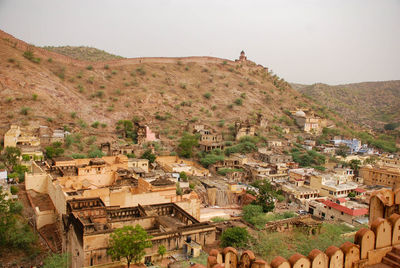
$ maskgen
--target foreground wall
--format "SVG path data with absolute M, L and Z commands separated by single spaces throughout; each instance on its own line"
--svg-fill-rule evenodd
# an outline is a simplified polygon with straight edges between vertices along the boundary
M 392 250 L 394 246 L 400 245 L 400 215 L 394 213 L 390 218 L 386 219 L 382 218 L 377 218 L 372 224 L 370 229 L 364 227 L 358 231 L 355 236 L 354 243 L 348 242 L 343 243 L 340 248 L 333 246 L 328 247 L 325 252 L 315 249 L 306 256 L 296 253 L 288 259 L 278 256 L 269 263 L 262 260 L 257 260 L 252 251 L 246 251 L 241 255 L 233 248 L 229 247 L 220 252 L 214 248 L 209 254 L 207 268 L 221 268 L 225 267 L 236 268 L 270 268 L 345 268 L 360 268 L 379 263 L 381 263 L 383 258 Z

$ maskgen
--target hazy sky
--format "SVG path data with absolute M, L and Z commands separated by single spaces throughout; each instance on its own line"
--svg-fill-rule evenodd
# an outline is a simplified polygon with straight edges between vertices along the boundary
M 139 1 L 131 0 L 0 0 L 0 28 L 18 38 L 38 46 L 81 45 L 96 47 L 124 57 L 169 56 L 212 56 L 233 59 L 237 58 L 241 50 L 244 49 L 249 59 L 268 67 L 280 76 L 291 82 L 311 83 L 320 82 L 334 84 L 365 81 L 388 80 L 400 79 L 400 0 L 277 0 L 273 1 L 231 0 L 143 0 Z

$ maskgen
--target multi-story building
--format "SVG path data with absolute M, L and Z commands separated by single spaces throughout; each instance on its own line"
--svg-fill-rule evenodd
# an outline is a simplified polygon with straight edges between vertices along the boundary
M 41 145 L 39 135 L 34 133 L 34 131 L 28 129 L 24 129 L 16 125 L 11 125 L 10 129 L 5 133 L 4 138 L 4 147 L 18 147 L 21 151 L 21 160 L 23 156 L 27 156 L 31 160 L 43 160 L 43 153 L 40 146 Z
M 120 228 L 124 226 L 134 226 L 138 224 L 144 228 L 151 237 L 152 247 L 147 249 L 142 262 L 149 263 L 156 259 L 160 259 L 158 252 L 158 247 L 163 244 L 169 252 L 177 249 L 181 249 L 186 242 L 195 242 L 198 246 L 214 243 L 216 235 L 216 227 L 208 222 L 201 223 L 195 218 L 180 207 L 173 203 L 169 203 L 146 205 L 139 205 L 132 207 L 121 208 L 113 206 L 109 207 L 104 204 L 100 198 L 86 198 L 82 199 L 75 199 L 67 201 L 66 213 L 62 217 L 64 232 L 65 230 L 64 245 L 64 252 L 70 253 L 72 262 L 70 267 L 77 268 L 111 264 L 113 261 L 107 253 L 110 235 L 116 228 Z
M 391 187 L 400 186 L 400 168 L 389 166 L 375 166 L 367 165 L 360 168 L 359 173 L 359 177 L 363 178 L 364 184 L 369 185 L 377 185 Z

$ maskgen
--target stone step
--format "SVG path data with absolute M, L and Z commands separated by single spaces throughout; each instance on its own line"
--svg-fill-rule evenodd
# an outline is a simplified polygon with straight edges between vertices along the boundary
M 398 255 L 400 255 L 400 245 L 397 245 L 392 248 L 392 252 Z
M 400 264 L 386 257 L 383 257 L 382 262 L 383 263 L 395 268 L 400 268 Z
M 393 252 L 388 252 L 386 255 L 386 257 L 398 263 L 399 265 L 400 263 L 400 255 L 397 254 Z

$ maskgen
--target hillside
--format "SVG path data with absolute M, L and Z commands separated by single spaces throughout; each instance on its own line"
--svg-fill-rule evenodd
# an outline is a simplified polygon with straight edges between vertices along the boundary
M 56 47 L 52 46 L 45 46 L 44 49 L 64 55 L 70 57 L 74 59 L 88 61 L 105 61 L 109 60 L 122 59 L 123 57 L 111 54 L 102 50 L 95 48 L 91 47 L 79 46 L 60 46 Z
M 278 126 L 292 126 L 291 136 L 296 137 L 300 133 L 286 113 L 297 108 L 319 109 L 317 105 L 294 90 L 282 79 L 270 73 L 261 66 L 250 62 L 243 64 L 228 60 L 210 57 L 154 58 L 121 59 L 109 61 L 97 62 L 81 61 L 27 44 L 5 33 L 0 31 L 0 108 L 0 136 L 4 133 L 12 123 L 27 125 L 47 125 L 53 127 L 64 127 L 74 132 L 79 132 L 84 136 L 95 136 L 98 142 L 118 138 L 115 129 L 117 120 L 134 118 L 150 126 L 152 130 L 160 134 L 162 142 L 170 147 L 176 145 L 188 123 L 206 123 L 217 131 L 225 134 L 225 139 L 229 139 L 233 124 L 237 120 L 246 120 L 255 121 L 257 113 L 261 113 L 267 120 L 272 131 L 265 131 L 259 135 L 270 136 L 281 136 Z M 331 114 L 329 118 L 339 120 L 336 116 Z
M 332 86 L 320 83 L 311 85 L 292 84 L 292 87 L 305 95 L 310 97 L 315 101 L 322 104 L 335 111 L 349 121 L 363 125 L 370 128 L 381 129 L 384 124 L 400 122 L 400 81 L 384 81 L 382 82 L 367 82 Z

